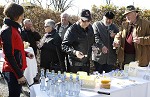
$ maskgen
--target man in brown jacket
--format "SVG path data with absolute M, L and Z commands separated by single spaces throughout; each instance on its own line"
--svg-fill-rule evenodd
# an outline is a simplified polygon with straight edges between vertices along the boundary
M 129 7 L 128 5 L 124 14 L 125 17 L 126 15 L 126 22 L 124 22 L 121 28 L 119 33 L 115 36 L 114 42 L 113 44 L 115 48 L 116 46 L 118 50 L 117 54 L 118 54 L 118 62 L 123 64 L 123 67 L 125 63 L 126 64 L 130 63 L 132 61 L 137 61 L 139 62 L 139 66 L 143 67 L 148 65 L 150 61 L 150 28 L 150 22 L 140 18 L 137 11 L 134 6 L 130 5 Z

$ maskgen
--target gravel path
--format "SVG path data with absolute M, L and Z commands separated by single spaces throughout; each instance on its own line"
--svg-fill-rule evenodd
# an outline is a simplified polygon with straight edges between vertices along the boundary
M 7 86 L 4 81 L 3 78 L 0 78 L 0 97 L 8 97 L 8 90 Z
M 7 84 L 1 76 L 0 74 L 0 97 L 8 97 L 8 89 Z M 31 97 L 29 95 L 29 91 L 30 91 L 28 87 L 27 86 L 23 86 L 23 90 L 24 94 L 23 92 L 20 97 Z M 38 72 L 39 70 L 39 53 L 38 55 L 37 61 L 38 65 Z M 37 79 L 39 79 L 39 75 L 37 75 Z M 0 72 L 2 68 L 3 67 L 0 67 Z M 1 63 L 0 62 L 0 64 L 1 64 Z M 38 82 L 37 81 L 37 83 L 38 83 Z
M 0 97 L 8 97 L 8 89 L 7 84 L 1 76 L 0 74 Z M 29 94 L 29 90 L 27 86 L 23 86 L 23 92 L 25 93 L 21 93 L 21 96 L 19 97 L 30 97 Z

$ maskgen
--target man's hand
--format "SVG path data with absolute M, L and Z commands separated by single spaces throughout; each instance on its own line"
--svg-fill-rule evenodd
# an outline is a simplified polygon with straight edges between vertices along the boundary
M 108 49 L 105 45 L 103 48 L 102 46 L 102 51 L 104 54 L 108 53 Z
M 111 32 L 110 35 L 110 37 L 114 38 L 116 34 L 117 33 Z
M 99 48 L 95 46 L 92 46 L 92 50 L 94 54 L 97 54 L 99 50 Z
M 33 59 L 34 57 L 34 55 L 33 54 L 29 52 L 27 55 L 28 58 Z
M 23 84 L 27 81 L 26 80 L 24 76 L 19 79 L 18 80 L 18 84 Z
M 81 59 L 86 56 L 81 52 L 80 51 L 76 51 L 75 56 L 76 54 L 77 58 Z
M 116 34 L 115 32 L 114 34 L 114 30 L 109 30 L 110 36 L 110 37 L 114 38 Z
M 120 46 L 120 42 L 121 41 L 117 40 L 113 42 L 113 47 L 115 47 L 115 48 Z
M 33 32 L 35 32 L 35 29 L 32 25 L 31 30 Z
M 137 37 L 133 37 L 133 42 L 137 43 L 138 45 L 140 42 L 140 38 L 136 36 Z

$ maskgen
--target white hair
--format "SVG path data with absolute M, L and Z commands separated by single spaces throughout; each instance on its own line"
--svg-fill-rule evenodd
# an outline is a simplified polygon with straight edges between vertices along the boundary
M 55 28 L 55 21 L 51 19 L 46 19 L 44 22 L 46 27 L 47 26 L 52 26 L 50 27 Z
M 65 13 L 61 13 L 60 17 L 67 16 L 65 17 L 69 17 L 69 14 Z
M 26 24 L 27 22 L 31 22 L 31 20 L 27 18 L 28 19 L 24 19 L 23 22 L 23 24 Z

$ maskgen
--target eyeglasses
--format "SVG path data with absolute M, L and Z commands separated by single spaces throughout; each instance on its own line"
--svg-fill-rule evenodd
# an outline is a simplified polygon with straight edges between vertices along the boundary
M 90 20 L 82 20 L 81 18 L 82 22 L 90 22 Z

